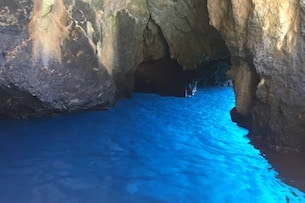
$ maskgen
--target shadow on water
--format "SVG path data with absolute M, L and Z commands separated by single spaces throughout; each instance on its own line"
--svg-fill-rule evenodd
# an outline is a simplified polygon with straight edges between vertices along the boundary
M 252 142 L 252 143 L 255 147 L 261 151 L 263 157 L 267 159 L 268 161 L 272 166 L 278 173 L 277 177 L 279 178 L 289 185 L 290 185 L 297 188 L 302 191 L 305 192 L 305 154 L 289 153 L 284 153 L 276 152 L 265 145 L 259 144 L 261 143 Z
M 199 90 L 194 97 L 187 98 L 162 97 L 151 94 L 135 94 L 133 98 L 121 102 L 108 111 L 87 112 L 26 120 L 0 120 L 0 202 L 69 202 L 146 203 L 173 202 L 177 203 L 234 202 L 305 202 L 305 196 L 301 191 L 284 183 L 277 177 L 277 173 L 271 166 L 249 142 L 246 130 L 231 122 L 229 111 L 234 105 L 234 95 L 231 88 L 208 88 L 203 90 Z M 272 158 L 267 157 L 272 164 Z

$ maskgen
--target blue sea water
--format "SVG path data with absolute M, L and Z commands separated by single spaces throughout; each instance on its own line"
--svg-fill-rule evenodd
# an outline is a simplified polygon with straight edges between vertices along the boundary
M 229 112 L 234 105 L 234 97 L 233 90 L 229 87 L 200 89 L 193 98 L 162 97 L 154 94 L 134 94 L 133 98 L 119 102 L 112 110 L 68 114 L 54 117 L 49 117 L 27 120 L 0 120 L 0 203 L 29 202 L 33 203 L 62 202 L 144 203 L 162 203 L 241 202 L 305 202 L 305 195 L 297 189 L 287 185 L 277 178 L 277 173 L 258 151 L 249 142 L 246 130 L 238 127 L 231 122 Z

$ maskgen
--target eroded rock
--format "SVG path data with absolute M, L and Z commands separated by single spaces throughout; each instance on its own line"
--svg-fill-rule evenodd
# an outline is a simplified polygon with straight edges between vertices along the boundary
M 304 82 L 304 38 L 302 35 L 302 30 L 304 22 L 304 2 L 296 0 L 285 0 L 280 2 L 271 0 L 267 1 L 249 0 L 245 1 L 237 0 L 219 1 L 221 0 L 208 0 L 208 6 L 210 22 L 221 34 L 229 48 L 231 54 L 233 67 L 231 73 L 234 80 L 236 97 L 236 107 L 237 113 L 251 117 L 253 121 L 253 135 L 261 137 L 270 144 L 290 149 L 296 151 L 300 151 L 305 149 L 305 129 L 304 125 L 305 109 L 304 101 L 305 97 Z
M 206 0 L 148 0 L 148 7 L 152 18 L 161 29 L 165 39 L 166 39 L 168 45 L 171 58 L 177 59 L 184 69 L 195 69 L 201 61 L 205 61 L 211 58 L 220 58 L 228 56 L 228 50 L 223 40 L 215 29 L 209 25 L 209 19 L 207 9 L 207 4 Z
M 206 2 L 181 0 L 177 1 L 150 1 L 142 0 L 136 1 L 90 0 L 29 0 L 19 1 L 0 1 L 0 35 L 1 39 L 0 72 L 0 84 L 3 92 L 16 92 L 20 95 L 25 94 L 18 101 L 27 111 L 11 111 L 10 116 L 23 116 L 55 112 L 73 111 L 110 106 L 117 100 L 131 95 L 134 85 L 134 72 L 142 62 L 153 60 L 171 59 L 178 60 L 180 65 L 185 69 L 193 69 L 203 62 L 212 58 L 228 56 L 228 52 L 224 42 L 214 28 L 208 24 L 208 16 Z M 27 102 L 30 94 L 41 106 L 37 109 Z M 8 111 L 3 104 L 3 113 L 8 115 Z M 10 109 L 14 108 L 14 103 L 10 103 Z M 3 101 L 7 98 L 3 95 Z
M 50 0 L 35 1 L 27 0 L 23 1 L 0 2 L 0 36 L 1 40 L 0 75 L 0 82 L 2 94 L 2 113 L 11 116 L 23 116 L 40 115 L 45 113 L 71 111 L 110 106 L 118 99 L 131 94 L 134 84 L 133 73 L 138 63 L 143 57 L 140 44 L 143 40 L 142 35 L 149 18 L 146 1 L 139 1 L 135 3 L 129 2 L 120 3 L 111 1 L 76 1 Z M 14 98 L 14 91 L 18 96 L 18 102 L 14 102 L 8 95 Z M 28 100 L 34 100 L 33 104 Z M 19 108 L 20 104 L 24 107 Z

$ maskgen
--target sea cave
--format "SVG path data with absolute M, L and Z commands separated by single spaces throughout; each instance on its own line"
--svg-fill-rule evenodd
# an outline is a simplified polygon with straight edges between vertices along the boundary
M 0 178 L 0 202 L 99 202 L 112 203 L 179 202 L 183 203 L 210 202 L 305 202 L 305 126 L 305 98 L 304 94 L 305 76 L 304 34 L 305 2 L 294 0 L 270 1 L 252 0 L 140 0 L 135 1 L 103 0 L 0 0 Z

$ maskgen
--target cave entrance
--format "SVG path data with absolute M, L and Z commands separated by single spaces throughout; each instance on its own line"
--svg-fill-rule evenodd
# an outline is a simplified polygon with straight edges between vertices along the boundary
M 211 60 L 206 62 L 202 62 L 196 69 L 192 70 L 184 70 L 177 60 L 173 59 L 162 59 L 151 61 L 141 63 L 135 73 L 135 92 L 154 93 L 160 94 L 164 96 L 168 96 L 189 97 L 194 95 L 197 87 L 218 86 L 233 86 L 232 79 L 227 76 L 226 72 L 230 69 L 231 65 L 228 58 L 221 58 L 219 59 Z

